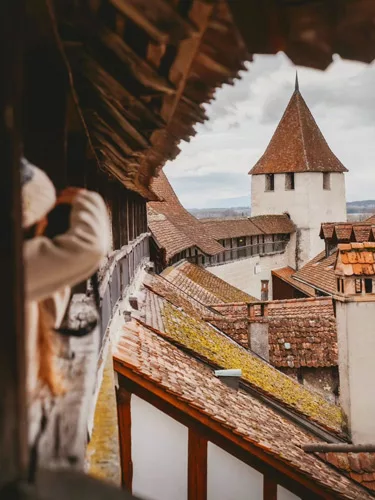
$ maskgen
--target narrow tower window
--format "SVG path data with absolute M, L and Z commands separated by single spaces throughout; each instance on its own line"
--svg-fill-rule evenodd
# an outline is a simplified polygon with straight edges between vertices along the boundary
M 295 188 L 295 180 L 294 173 L 286 173 L 285 176 L 285 189 L 288 190 L 294 190 Z
M 372 279 L 365 279 L 365 292 L 368 293 L 372 293 L 373 289 L 373 284 Z
M 265 179 L 265 190 L 268 191 L 274 191 L 274 174 L 266 174 Z
M 323 189 L 326 190 L 330 190 L 331 188 L 330 177 L 330 173 L 325 173 L 327 172 L 323 173 Z

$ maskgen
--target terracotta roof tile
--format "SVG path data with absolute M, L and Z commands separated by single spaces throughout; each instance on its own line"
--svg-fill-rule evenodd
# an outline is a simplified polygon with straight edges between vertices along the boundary
M 267 322 L 269 326 L 269 346 L 270 362 L 273 366 L 286 368 L 311 367 L 326 367 L 337 366 L 338 362 L 337 332 L 331 297 L 316 297 L 301 299 L 279 300 L 264 303 L 268 314 L 264 317 L 255 316 L 255 321 Z M 220 317 L 209 321 L 245 348 L 249 348 L 248 329 L 248 322 L 253 320 L 249 319 L 248 304 L 244 303 L 218 304 L 212 307 L 225 317 Z
M 263 234 L 262 230 L 253 223 L 250 218 L 244 218 L 240 219 L 201 219 L 200 220 L 213 238 L 217 239 L 234 238 L 245 236 L 250 236 Z
M 297 272 L 292 268 L 288 266 L 283 268 L 271 271 L 272 275 L 277 277 L 299 290 L 311 297 L 315 296 L 315 289 L 301 282 L 294 279 L 293 275 Z
M 258 174 L 290 172 L 346 172 L 347 170 L 332 152 L 317 125 L 299 90 L 295 90 L 273 136 L 265 152 L 249 173 L 253 175 Z
M 251 218 L 252 223 L 256 225 L 264 234 L 290 234 L 295 232 L 295 227 L 293 223 L 290 218 L 286 215 L 264 215 L 256 216 Z
M 150 230 L 161 247 L 165 248 L 168 259 L 181 251 L 190 247 L 196 246 L 204 253 L 208 255 L 215 255 L 225 250 L 206 230 L 203 224 L 186 210 L 179 201 L 172 187 L 162 171 L 158 177 L 154 179 L 151 187 L 154 193 L 158 196 L 161 201 L 148 203 L 148 217 Z
M 336 252 L 326 258 L 325 251 L 323 251 L 306 264 L 298 271 L 293 276 L 297 281 L 300 280 L 306 284 L 324 292 L 328 294 L 332 294 L 336 293 L 336 278 L 334 268 L 336 257 Z
M 294 368 L 303 367 L 323 367 L 338 366 L 338 355 L 336 321 L 334 315 L 331 297 L 323 298 L 298 299 L 279 301 L 273 301 L 268 303 L 270 361 L 274 366 Z
M 352 479 L 373 492 L 375 492 L 375 453 L 371 452 L 346 453 L 342 452 L 331 452 L 329 453 L 316 453 L 320 458 L 326 462 L 332 465 L 339 470 Z
M 339 407 L 326 401 L 323 397 L 311 392 L 267 363 L 226 336 L 221 333 L 204 321 L 191 316 L 150 291 L 147 291 L 144 308 L 146 316 L 145 322 L 148 326 L 209 362 L 221 368 L 242 368 L 244 380 L 258 390 L 274 398 L 286 406 L 298 412 L 332 431 L 341 432 L 342 416 Z
M 375 276 L 375 247 L 374 243 L 367 244 L 361 243 L 352 243 L 348 244 L 338 244 L 337 258 L 335 266 L 335 273 L 348 276 L 356 275 L 354 276 Z
M 219 319 L 223 318 L 222 315 L 216 312 L 202 303 L 162 276 L 152 274 L 147 274 L 143 283 L 146 288 L 155 294 L 162 297 L 173 304 L 174 306 L 182 308 L 185 312 L 194 317 L 199 319 L 202 318 L 215 318 Z
M 211 419 L 225 429 L 231 429 L 237 438 L 253 444 L 280 461 L 280 464 L 285 463 L 301 474 L 312 479 L 332 494 L 348 500 L 362 499 L 366 500 L 371 498 L 367 492 L 314 455 L 303 453 L 302 444 L 318 441 L 312 435 L 284 417 L 252 395 L 241 389 L 237 391 L 228 387 L 215 376 L 211 368 L 180 349 L 161 336 L 134 322 L 126 325 L 114 353 L 115 367 L 124 366 L 145 380 L 151 381 L 179 401 L 183 401 L 195 411 Z M 291 380 L 279 373 L 283 378 Z
M 248 302 L 256 300 L 255 298 L 238 289 L 211 273 L 206 269 L 186 261 L 184 261 L 174 267 L 170 267 L 163 271 L 162 276 L 166 279 L 171 282 L 203 304 L 208 305 L 225 302 L 246 301 Z
M 367 220 L 363 222 L 354 222 L 322 223 L 321 227 L 320 236 L 321 238 L 329 241 L 331 240 L 336 243 L 353 242 L 364 243 L 362 242 L 374 241 L 374 237 L 375 225 Z

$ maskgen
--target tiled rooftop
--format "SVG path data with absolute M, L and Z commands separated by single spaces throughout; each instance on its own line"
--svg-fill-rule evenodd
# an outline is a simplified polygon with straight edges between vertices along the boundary
M 154 333 L 148 328 L 133 321 L 126 325 L 114 353 L 115 367 L 120 370 L 123 366 L 146 381 L 150 381 L 166 392 L 191 413 L 207 417 L 222 428 L 223 432 L 232 431 L 233 436 L 243 441 L 244 448 L 249 443 L 259 448 L 278 464 L 291 467 L 303 476 L 312 480 L 333 496 L 349 500 L 367 500 L 372 498 L 369 493 L 314 455 L 303 452 L 302 445 L 308 442 L 318 442 L 316 438 L 288 419 L 282 416 L 256 397 L 241 389 L 237 391 L 228 387 L 215 376 L 212 369 L 205 364 L 167 340 L 166 336 Z M 173 326 L 174 321 L 178 322 L 178 329 L 185 324 L 187 317 L 177 316 L 173 319 L 164 317 L 167 324 L 167 333 L 174 342 L 178 341 L 183 345 L 190 344 L 183 333 L 179 334 Z M 215 346 L 215 339 L 208 338 L 202 355 L 214 357 L 215 363 L 219 354 L 222 359 L 231 354 L 221 351 L 224 345 Z M 245 356 L 254 361 L 250 369 L 247 362 L 243 366 L 246 376 L 252 378 L 258 372 L 257 363 L 261 363 L 244 351 L 237 347 Z M 269 371 L 277 373 L 274 369 L 267 367 L 268 373 L 264 380 L 271 384 L 276 382 Z M 291 380 L 281 374 L 277 374 L 292 390 L 296 386 Z M 297 386 L 298 396 L 304 395 L 304 390 Z M 200 353 L 202 345 L 193 348 Z M 231 358 L 229 367 L 233 368 L 235 364 Z M 327 403 L 322 402 L 322 414 Z M 223 366 L 229 363 L 223 361 Z
M 217 240 L 229 238 L 234 238 L 246 236 L 250 236 L 267 234 L 290 234 L 296 231 L 294 225 L 288 216 L 284 215 L 266 215 L 262 216 L 259 216 L 247 218 L 225 219 L 200 219 L 213 238 Z
M 146 325 L 172 341 L 219 368 L 241 368 L 243 372 L 243 380 L 259 391 L 272 397 L 284 405 L 302 414 L 326 428 L 336 432 L 341 432 L 342 417 L 340 409 L 317 394 L 311 392 L 299 384 L 230 339 L 204 321 L 190 315 L 148 290 L 146 294 L 146 302 L 141 313 Z
M 328 294 L 332 294 L 336 293 L 336 279 L 334 270 L 334 266 L 336 258 L 336 252 L 326 258 L 325 251 L 323 251 L 306 264 L 298 271 L 293 276 L 297 281 L 300 280 L 303 282 Z
M 265 152 L 249 173 L 253 175 L 258 174 L 292 172 L 346 172 L 347 170 L 330 149 L 316 123 L 300 92 L 296 88 L 273 136 Z
M 223 318 L 220 314 L 215 312 L 212 308 L 208 308 L 203 304 L 163 277 L 155 274 L 147 274 L 144 280 L 144 285 L 147 289 L 169 301 L 175 306 L 183 309 L 187 313 L 192 316 L 199 319 L 204 318 Z
M 334 315 L 332 301 L 330 297 L 317 298 L 301 299 L 269 302 L 268 307 L 270 362 L 277 367 L 287 367 L 291 368 L 306 367 L 321 367 L 338 366 L 338 355 L 336 321 Z
M 347 276 L 375 276 L 375 242 L 368 242 L 366 243 L 347 243 L 339 244 L 338 247 L 337 258 L 335 272 Z
M 322 459 L 352 479 L 371 491 L 375 492 L 375 453 L 371 452 L 346 453 L 338 452 L 330 452 L 328 453 L 318 453 L 317 455 Z
M 312 297 L 315 296 L 315 289 L 301 282 L 294 279 L 293 276 L 296 272 L 292 267 L 287 266 L 287 267 L 282 268 L 272 271 L 272 275 L 277 277 L 301 291 L 307 295 Z
M 225 250 L 206 230 L 203 224 L 186 210 L 179 201 L 164 173 L 161 171 L 158 177 L 154 178 L 151 188 L 161 201 L 148 203 L 148 221 L 149 227 L 158 244 L 166 250 L 167 259 L 187 248 L 196 246 L 204 253 L 208 255 L 215 255 Z
M 286 215 L 282 214 L 283 215 L 261 215 L 252 217 L 251 220 L 263 233 L 267 235 L 276 234 L 290 234 L 295 232 L 295 227 L 293 223 L 290 218 Z
M 332 240 L 334 243 L 353 242 L 364 242 L 375 241 L 375 224 L 368 221 L 362 222 L 355 222 L 323 223 L 321 226 L 320 237 L 328 241 Z
M 206 269 L 191 263 L 186 260 L 175 266 L 165 269 L 162 274 L 163 277 L 203 304 L 210 305 L 226 302 L 248 302 L 256 300 L 255 298 L 238 289 L 211 273 Z

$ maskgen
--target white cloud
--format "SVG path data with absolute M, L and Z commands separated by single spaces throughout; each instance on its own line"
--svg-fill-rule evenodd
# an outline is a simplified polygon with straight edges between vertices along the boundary
M 220 206 L 224 199 L 248 196 L 250 192 L 248 172 L 263 153 L 291 96 L 294 87 L 295 69 L 285 55 L 281 53 L 275 56 L 257 56 L 234 86 L 224 86 L 217 92 L 216 99 L 206 107 L 209 118 L 207 122 L 196 127 L 197 134 L 189 143 L 180 143 L 181 152 L 177 159 L 166 164 L 165 171 L 183 204 L 188 207 Z M 372 88 L 375 78 L 375 65 L 366 66 L 360 63 L 344 61 L 337 57 L 332 65 L 324 72 L 298 67 L 300 89 L 328 143 L 333 151 L 350 171 L 346 176 L 347 200 L 375 199 L 375 176 L 373 172 L 375 165 L 375 93 Z

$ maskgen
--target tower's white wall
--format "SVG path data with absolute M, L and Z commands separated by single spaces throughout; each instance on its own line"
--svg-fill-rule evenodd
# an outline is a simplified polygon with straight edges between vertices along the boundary
M 340 386 L 340 403 L 347 417 L 352 440 L 354 444 L 360 444 L 375 443 L 375 399 L 372 395 L 372 381 L 375 376 L 375 365 L 374 361 L 375 343 L 375 301 L 366 301 L 342 302 L 336 301 L 336 313 L 338 340 Z
M 324 249 L 324 242 L 319 236 L 321 222 L 333 222 L 346 221 L 346 208 L 345 181 L 343 173 L 330 173 L 330 190 L 323 190 L 323 173 L 317 172 L 295 173 L 295 190 L 285 190 L 285 174 L 275 174 L 275 191 L 265 191 L 266 175 L 253 175 L 251 189 L 251 216 L 288 213 L 297 227 L 298 268 L 300 267 Z

